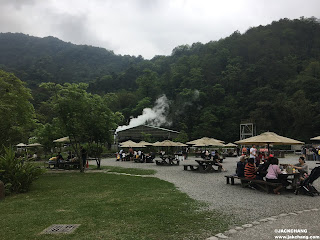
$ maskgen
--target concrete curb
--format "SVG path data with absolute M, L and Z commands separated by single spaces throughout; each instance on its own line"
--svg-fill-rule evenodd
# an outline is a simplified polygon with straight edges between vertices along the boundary
M 251 223 L 241 225 L 243 226 L 238 226 L 228 230 L 223 233 L 219 233 L 214 236 L 208 238 L 205 240 L 213 240 L 226 239 L 233 235 L 241 231 L 245 231 L 247 229 L 252 228 L 258 225 L 269 222 L 276 221 L 280 220 L 281 218 L 288 217 L 292 217 L 305 212 L 318 211 L 320 210 L 318 208 L 314 208 L 312 209 L 308 209 L 292 212 L 286 213 L 282 213 L 276 216 L 273 216 L 254 221 Z

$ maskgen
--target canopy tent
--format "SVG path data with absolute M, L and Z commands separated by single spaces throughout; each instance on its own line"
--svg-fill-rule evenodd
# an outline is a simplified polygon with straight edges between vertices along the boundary
M 318 137 L 310 138 L 310 140 L 320 141 L 320 136 L 316 136 Z
M 304 142 L 299 141 L 285 137 L 279 135 L 273 132 L 265 132 L 261 134 L 253 137 L 252 137 L 237 141 L 234 143 L 245 145 L 257 144 L 258 145 L 265 145 L 267 144 L 269 150 L 269 146 L 270 144 L 277 145 L 295 145 L 304 144 Z
M 67 142 L 65 143 L 70 142 L 70 139 L 68 135 L 67 137 L 63 137 L 55 140 L 52 142 L 57 143 L 62 143 Z

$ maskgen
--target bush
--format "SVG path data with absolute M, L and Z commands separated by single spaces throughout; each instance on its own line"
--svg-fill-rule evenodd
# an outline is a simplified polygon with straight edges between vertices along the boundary
M 23 158 L 16 158 L 14 150 L 10 147 L 8 148 L 4 147 L 2 156 L 0 156 L 0 179 L 4 184 L 6 188 L 6 193 L 10 193 L 14 192 L 17 193 L 26 192 L 29 190 L 32 183 L 35 179 L 43 173 L 43 170 L 33 164 L 34 163 L 24 161 Z

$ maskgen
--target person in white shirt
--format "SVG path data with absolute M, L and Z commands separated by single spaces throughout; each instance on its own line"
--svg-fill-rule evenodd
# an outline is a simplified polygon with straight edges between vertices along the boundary
M 250 147 L 250 158 L 256 159 L 257 155 L 257 148 L 256 150 L 255 145 L 253 145 L 251 149 Z

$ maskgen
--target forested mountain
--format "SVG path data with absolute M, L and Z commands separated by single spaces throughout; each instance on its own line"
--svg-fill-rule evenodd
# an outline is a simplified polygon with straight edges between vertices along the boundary
M 71 66 L 66 64 L 63 71 L 56 66 L 62 67 L 61 62 L 66 59 L 59 58 L 56 50 L 46 50 L 46 56 L 36 58 L 31 65 L 26 64 L 30 61 L 23 61 L 13 57 L 9 60 L 4 59 L 2 51 L 3 47 L 1 42 L 1 63 L 14 71 L 24 71 L 26 75 L 20 74 L 21 81 L 32 81 L 80 82 L 90 82 L 88 91 L 103 95 L 108 99 L 111 110 L 123 112 L 126 122 L 130 117 L 140 115 L 144 107 L 152 107 L 158 96 L 165 94 L 170 101 L 170 111 L 167 118 L 172 122 L 171 128 L 185 133 L 189 139 L 205 136 L 210 136 L 227 141 L 239 140 L 239 125 L 242 119 L 252 119 L 256 124 L 258 133 L 269 130 L 290 137 L 306 141 L 311 137 L 320 135 L 320 23 L 314 18 L 302 18 L 293 20 L 282 19 L 269 25 L 251 28 L 242 34 L 236 31 L 227 38 L 203 44 L 197 43 L 175 47 L 170 56 L 156 56 L 149 61 L 125 56 L 124 60 L 118 56 L 112 56 L 120 62 L 132 63 L 116 71 L 103 72 L 103 62 L 100 68 L 91 63 L 98 64 L 97 60 L 90 55 L 83 57 L 83 51 L 91 52 L 98 49 L 82 46 L 74 46 L 64 58 L 68 57 L 73 59 Z M 22 59 L 29 58 L 27 46 L 24 42 L 24 47 L 19 47 L 18 50 L 11 49 L 6 56 L 18 56 Z M 55 39 L 49 38 L 45 40 L 58 42 L 62 45 L 67 44 Z M 38 73 L 43 77 L 38 79 L 29 73 Z M 76 60 L 73 55 L 82 56 L 83 62 Z M 110 60 L 106 65 L 116 64 L 116 60 Z M 89 70 L 83 66 L 94 66 Z M 48 76 L 39 73 L 50 72 Z M 85 58 L 92 60 L 86 64 Z
M 116 55 L 111 51 L 101 48 L 84 45 L 76 45 L 71 43 L 67 43 L 53 37 L 38 38 L 19 33 L 0 33 L 0 67 L 2 64 L 2 69 L 13 72 L 24 81 L 28 83 L 29 87 L 33 88 L 41 82 L 54 82 L 58 83 L 73 82 L 88 82 L 96 78 L 107 74 L 111 74 L 121 72 L 129 68 L 131 64 L 135 64 L 143 60 L 141 56 L 137 58 L 136 57 Z

